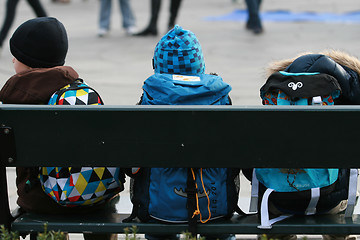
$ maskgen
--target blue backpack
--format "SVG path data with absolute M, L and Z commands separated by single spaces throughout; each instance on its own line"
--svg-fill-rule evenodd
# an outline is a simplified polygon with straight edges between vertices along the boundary
M 132 198 L 133 210 L 131 217 L 126 221 L 129 221 L 136 217 L 145 222 L 158 220 L 163 222 L 180 223 L 188 222 L 190 232 L 195 232 L 196 224 L 198 221 L 204 223 L 211 219 L 215 219 L 223 217 L 230 217 L 239 208 L 237 207 L 239 186 L 239 169 L 221 168 L 199 168 L 195 169 L 191 168 L 134 168 L 130 175 L 134 179 L 132 190 L 133 194 Z M 214 75 L 206 75 L 206 74 L 190 76 L 165 74 L 154 74 L 145 81 L 143 87 L 143 95 L 139 104 L 144 105 L 230 105 L 231 101 L 228 95 L 231 89 L 230 85 L 222 81 L 221 77 Z
M 348 199 L 348 206 L 346 215 L 351 216 L 354 208 L 356 192 L 357 169 L 345 170 L 347 169 L 314 169 L 304 168 L 296 169 L 262 168 L 255 168 L 253 172 L 252 181 L 252 196 L 250 206 L 250 212 L 257 212 L 258 203 L 260 206 L 261 224 L 258 228 L 271 228 L 272 224 L 278 221 L 293 215 L 298 214 L 312 215 L 318 213 L 324 213 L 335 207 L 343 200 Z M 264 105 L 334 105 L 334 99 L 338 98 L 341 92 L 341 89 L 336 79 L 328 74 L 314 73 L 298 73 L 278 72 L 271 75 L 263 87 L 261 88 L 260 93 Z M 268 208 L 269 200 L 283 215 L 270 221 Z M 262 200 L 257 202 L 260 195 Z
M 204 223 L 211 219 L 216 219 L 222 217 L 231 217 L 234 212 L 237 211 L 238 193 L 238 188 L 235 181 L 238 181 L 239 169 L 219 168 L 201 168 L 197 169 L 177 168 L 141 168 L 138 172 L 131 174 L 134 179 L 132 203 L 133 201 L 135 214 L 141 221 L 148 222 L 154 219 L 172 223 L 185 223 L 189 221 L 189 210 L 187 209 L 189 197 L 192 191 L 195 195 L 194 198 L 197 202 L 193 210 L 190 210 L 191 217 L 198 221 Z M 195 186 L 188 186 L 188 180 L 195 180 Z

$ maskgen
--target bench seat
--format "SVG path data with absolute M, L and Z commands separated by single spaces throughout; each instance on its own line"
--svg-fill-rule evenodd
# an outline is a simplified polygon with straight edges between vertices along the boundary
M 48 223 L 48 230 L 61 230 L 67 232 L 77 233 L 86 232 L 103 232 L 124 233 L 124 228 L 136 225 L 139 233 L 173 233 L 186 232 L 188 228 L 188 224 L 163 224 L 141 223 L 136 222 L 128 223 L 122 223 L 122 220 L 129 216 L 129 214 L 96 212 L 82 215 L 61 215 L 31 214 L 27 213 L 16 219 L 12 224 L 12 229 L 21 233 L 41 232 L 44 228 L 44 224 Z M 257 215 L 247 216 L 240 216 L 236 214 L 229 220 L 215 220 L 206 224 L 198 224 L 198 233 L 222 233 L 259 234 L 264 233 L 269 234 L 276 233 L 289 234 L 291 233 L 316 235 L 323 234 L 360 234 L 360 215 L 356 214 L 351 218 L 345 219 L 343 214 L 335 215 L 299 216 L 286 219 L 273 225 L 272 229 L 258 229 L 259 221 Z

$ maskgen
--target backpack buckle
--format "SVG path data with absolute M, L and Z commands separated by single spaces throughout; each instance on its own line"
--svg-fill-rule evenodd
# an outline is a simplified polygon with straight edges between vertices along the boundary
M 322 100 L 321 96 L 316 96 L 312 98 L 312 105 L 322 105 Z

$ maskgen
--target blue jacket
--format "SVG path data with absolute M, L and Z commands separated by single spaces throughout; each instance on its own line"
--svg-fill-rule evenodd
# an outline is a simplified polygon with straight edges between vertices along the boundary
M 229 97 L 229 93 L 232 89 L 230 85 L 224 82 L 220 76 L 214 75 L 202 74 L 190 76 L 186 75 L 162 74 L 156 73 L 148 78 L 144 83 L 143 87 L 143 94 L 139 104 L 144 105 L 232 105 Z

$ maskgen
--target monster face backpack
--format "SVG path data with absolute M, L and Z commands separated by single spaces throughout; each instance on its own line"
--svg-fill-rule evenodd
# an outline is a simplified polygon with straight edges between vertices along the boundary
M 124 175 L 120 168 L 106 167 L 40 167 L 40 171 L 39 178 L 44 192 L 60 205 L 68 207 L 84 206 L 97 204 L 105 201 L 113 197 L 123 190 Z M 54 93 L 49 102 L 49 105 L 103 105 L 100 95 L 93 89 L 88 86 L 80 79 L 66 86 Z M 66 148 L 64 151 L 64 157 L 66 157 Z M 69 133 L 70 140 L 73 133 Z
M 257 168 L 253 170 L 252 183 L 252 195 L 250 207 L 250 212 L 256 212 L 259 204 L 260 208 L 261 224 L 258 228 L 271 228 L 272 224 L 295 214 L 309 215 L 325 213 L 335 207 L 343 200 L 348 200 L 346 212 L 346 216 L 351 216 L 354 208 L 356 196 L 357 185 L 357 169 L 310 169 L 306 168 L 296 169 L 262 168 Z M 335 104 L 333 100 L 339 96 L 341 92 L 340 86 L 335 78 L 327 74 L 315 73 L 299 73 L 277 72 L 270 76 L 264 86 L 261 88 L 260 93 L 264 105 L 315 105 L 326 106 Z M 270 220 L 268 207 L 270 202 L 278 210 L 285 214 Z M 284 121 L 284 119 L 279 119 L 279 121 Z
M 238 179 L 239 169 L 220 168 L 142 168 L 140 169 L 134 169 L 130 175 L 135 180 L 132 188 L 133 196 L 132 194 L 133 209 L 132 218 L 137 217 L 142 221 L 147 222 L 157 220 L 170 223 L 189 223 L 189 230 L 194 234 L 197 222 L 205 223 L 209 220 L 224 217 L 230 217 L 237 210 L 237 206 L 239 185 L 235 183 Z M 219 76 L 203 74 L 190 76 L 186 75 L 160 74 L 156 73 L 147 79 L 143 86 L 143 94 L 140 105 L 230 105 L 230 99 L 228 95 L 231 89 L 230 85 L 226 84 Z M 171 155 L 168 160 L 171 161 Z

